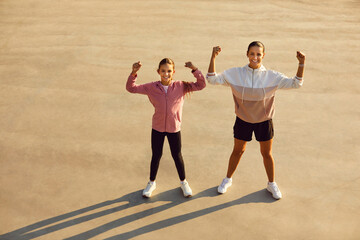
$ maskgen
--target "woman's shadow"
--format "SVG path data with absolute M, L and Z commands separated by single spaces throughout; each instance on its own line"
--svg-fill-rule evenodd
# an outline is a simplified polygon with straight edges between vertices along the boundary
M 142 190 L 136 191 L 123 196 L 117 199 L 107 201 L 51 218 L 35 223 L 5 234 L 0 235 L 0 239 L 9 240 L 13 239 L 22 240 L 33 239 L 42 236 L 86 222 L 143 204 L 153 203 L 158 201 L 165 202 L 163 205 L 159 206 L 129 215 L 110 222 L 90 230 L 73 236 L 66 240 L 76 240 L 89 239 L 108 231 L 137 220 L 166 210 L 186 202 L 195 200 L 199 198 L 219 196 L 215 186 L 201 192 L 195 195 L 191 198 L 184 198 L 179 188 L 174 189 L 159 193 L 149 199 L 143 198 L 141 194 Z M 206 215 L 235 205 L 250 203 L 270 203 L 275 201 L 267 191 L 264 189 L 232 201 L 203 209 L 175 217 L 164 220 L 109 238 L 107 240 L 122 239 L 129 239 L 139 235 L 154 231 L 186 221 Z M 98 209 L 119 203 L 125 203 L 125 204 L 83 216 L 79 216 Z

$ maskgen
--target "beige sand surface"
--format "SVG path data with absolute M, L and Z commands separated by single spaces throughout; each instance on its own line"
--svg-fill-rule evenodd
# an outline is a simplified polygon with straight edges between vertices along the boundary
M 360 130 L 360 59 L 360 1 L 335 1 L 257 1 L 256 5 L 247 1 L 184 1 L 136 0 L 132 1 L 70 0 L 1 0 L 0 8 L 0 239 L 266 239 L 360 239 Z M 216 188 L 225 174 L 229 155 L 232 149 L 232 126 L 235 119 L 233 102 L 230 89 L 222 86 L 207 86 L 203 91 L 194 93 L 185 103 L 182 128 L 183 154 L 187 170 L 187 178 L 194 192 L 193 199 L 184 199 L 181 194 L 177 174 L 166 142 L 157 180 L 158 187 L 153 198 L 146 200 L 141 198 L 141 191 L 146 184 L 149 175 L 151 118 L 153 110 L 146 96 L 130 94 L 125 89 L 125 83 L 133 62 L 141 60 L 144 65 L 139 73 L 139 83 L 159 80 L 155 69 L 162 57 L 171 57 L 176 63 L 175 79 L 191 81 L 194 77 L 182 64 L 190 60 L 206 74 L 212 46 L 221 45 L 223 50 L 217 61 L 217 72 L 248 63 L 244 52 L 252 40 L 261 40 L 266 46 L 265 66 L 293 76 L 297 68 L 296 49 L 307 53 L 304 87 L 298 90 L 277 91 L 275 125 L 274 155 L 276 162 L 276 179 L 285 198 L 275 202 L 265 190 L 267 180 L 257 142 L 253 141 L 249 144 L 233 180 L 233 185 L 226 195 L 217 195 Z

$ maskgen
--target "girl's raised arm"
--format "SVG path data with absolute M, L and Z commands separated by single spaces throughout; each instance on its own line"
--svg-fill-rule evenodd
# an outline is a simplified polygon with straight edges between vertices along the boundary
M 142 65 L 140 61 L 139 61 L 135 63 L 134 63 L 132 67 L 132 71 L 131 75 L 135 77 L 137 73 L 138 70 L 139 72 L 139 68 L 140 69 Z
M 148 93 L 148 84 L 139 85 L 135 83 L 137 78 L 137 73 L 141 67 L 142 65 L 140 61 L 137 62 L 132 65 L 132 71 L 128 78 L 126 85 L 126 89 L 131 93 L 135 93 L 146 94 Z
M 186 62 L 184 66 L 191 69 L 194 76 L 197 80 L 196 82 L 189 82 L 183 83 L 190 89 L 185 90 L 185 92 L 198 91 L 203 89 L 206 85 L 205 79 L 203 75 L 200 70 L 191 63 L 193 62 Z

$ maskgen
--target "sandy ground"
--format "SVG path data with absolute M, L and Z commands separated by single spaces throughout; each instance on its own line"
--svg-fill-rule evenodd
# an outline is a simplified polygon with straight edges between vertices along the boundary
M 360 147 L 360 82 L 360 44 L 360 1 L 259 1 L 255 4 L 237 1 L 156 1 L 137 0 L 133 1 L 67 0 L 54 1 L 36 0 L 1 0 L 0 5 L 0 85 L 0 239 L 286 239 L 360 239 Z M 223 50 L 217 59 L 217 72 L 248 63 L 245 54 L 247 46 L 252 40 L 261 40 L 266 46 L 265 66 L 292 76 L 296 73 L 296 50 L 303 50 L 307 55 L 304 85 L 301 89 L 277 92 L 273 154 L 276 161 L 276 179 L 285 198 L 275 202 L 265 189 L 267 180 L 257 142 L 253 140 L 248 146 L 233 180 L 233 185 L 227 194 L 217 195 L 216 188 L 225 174 L 233 143 L 232 128 L 235 118 L 230 88 L 208 85 L 203 91 L 194 93 L 185 103 L 182 129 L 183 151 L 188 180 L 194 192 L 193 199 L 182 198 L 177 174 L 166 142 L 157 180 L 158 187 L 152 199 L 141 198 L 141 190 L 145 187 L 149 173 L 151 120 L 153 109 L 146 96 L 130 94 L 125 89 L 125 83 L 133 62 L 142 60 L 143 66 L 139 73 L 139 84 L 158 80 L 157 63 L 164 57 L 171 57 L 176 63 L 175 79 L 190 81 L 195 79 L 183 65 L 189 59 L 206 74 L 212 46 L 221 45 Z

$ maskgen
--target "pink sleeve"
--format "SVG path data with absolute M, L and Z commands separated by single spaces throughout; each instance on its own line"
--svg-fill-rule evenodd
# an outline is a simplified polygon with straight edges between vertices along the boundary
M 197 80 L 196 82 L 190 82 L 190 83 L 192 87 L 192 91 L 197 91 L 201 90 L 206 87 L 206 82 L 204 77 L 200 70 L 197 69 L 196 71 L 192 72 L 194 76 Z
M 128 78 L 126 85 L 126 88 L 128 92 L 132 93 L 136 93 L 143 94 L 147 95 L 150 87 L 151 83 L 150 83 L 139 85 L 135 83 L 137 78 L 137 74 L 135 77 L 131 75 Z

